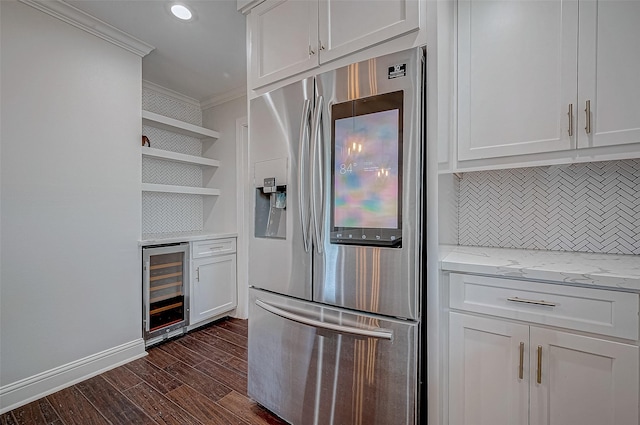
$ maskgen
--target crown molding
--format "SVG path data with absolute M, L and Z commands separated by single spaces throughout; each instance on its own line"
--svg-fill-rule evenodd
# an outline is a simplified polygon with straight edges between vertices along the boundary
M 238 87 L 228 91 L 212 97 L 206 100 L 201 102 L 202 111 L 225 103 L 245 96 L 247 95 L 246 87 Z
M 184 103 L 197 107 L 201 110 L 201 104 L 198 100 L 182 94 L 147 80 L 142 79 L 142 88 L 158 93 Z
M 155 49 L 154 47 L 82 11 L 61 0 L 18 0 L 21 2 L 37 9 L 47 14 L 109 42 L 141 57 L 145 56 L 150 52 Z

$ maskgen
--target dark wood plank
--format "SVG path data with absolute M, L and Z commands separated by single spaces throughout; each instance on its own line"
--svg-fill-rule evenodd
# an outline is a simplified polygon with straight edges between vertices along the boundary
M 141 384 L 124 392 L 124 394 L 142 410 L 159 424 L 170 425 L 199 424 L 201 423 L 184 410 L 152 387 L 145 383 Z
M 227 322 L 228 322 L 241 327 L 248 328 L 248 320 L 246 319 L 241 319 L 229 317 L 227 318 Z
M 219 404 L 252 425 L 287 425 L 287 423 L 274 415 L 251 400 L 244 396 L 234 391 L 221 399 L 218 403 Z
M 217 349 L 225 353 L 230 354 L 236 357 L 243 358 L 247 358 L 247 349 L 245 348 L 216 337 L 204 332 L 200 332 L 187 336 L 190 338 L 196 339 L 201 342 Z
M 164 344 L 159 346 L 158 349 L 163 351 L 173 356 L 183 362 L 191 366 L 194 366 L 207 360 L 205 357 L 189 349 L 176 341 L 169 344 Z
M 245 320 L 242 325 L 230 320 L 225 320 L 220 323 L 217 327 L 223 328 L 230 331 L 235 333 L 241 336 L 248 337 L 248 327 Z
M 142 382 L 143 382 L 141 378 L 134 374 L 124 366 L 120 366 L 104 373 L 100 375 L 108 381 L 112 385 L 116 388 L 121 391 L 128 389 L 137 385 Z
M 214 402 L 231 392 L 231 388 L 225 385 L 219 380 L 189 366 L 183 363 L 179 362 L 166 368 L 166 371 L 177 379 L 211 399 Z
M 168 366 L 177 362 L 179 359 L 165 351 L 163 351 L 159 345 L 148 350 L 148 355 L 146 358 L 146 360 L 152 363 L 158 367 L 158 368 L 163 369 Z M 177 342 L 171 342 L 171 344 L 177 344 Z
M 207 361 L 195 367 L 196 369 L 204 373 L 229 387 L 241 394 L 246 394 L 247 390 L 247 377 L 217 363 L 209 361 Z
M 201 422 L 208 425 L 246 425 L 248 424 L 227 410 L 187 385 L 184 385 L 166 394 L 167 397 L 182 407 Z
M 164 394 L 180 386 L 182 384 L 174 379 L 171 375 L 167 374 L 164 370 L 159 368 L 145 358 L 142 358 L 126 364 L 125 367 L 157 390 L 161 393 Z
M 76 385 L 85 397 L 114 425 L 126 425 L 133 424 L 156 425 L 156 423 L 140 409 L 106 380 L 100 376 L 86 380 Z
M 224 366 L 241 374 L 247 376 L 248 365 L 247 360 L 234 357 L 233 358 L 223 363 L 223 367 Z
M 58 415 L 66 425 L 85 425 L 90 424 L 95 425 L 109 424 L 111 423 L 84 397 L 75 385 L 57 392 L 46 397 Z
M 247 349 L 247 337 L 238 334 L 229 330 L 225 329 L 221 327 L 209 327 L 202 331 L 210 335 L 221 339 Z
M 12 410 L 1 415 L 0 416 L 0 425 L 16 425 L 17 423 L 14 418 L 12 414 Z
M 189 335 L 181 339 L 179 343 L 189 349 L 201 355 L 207 359 L 221 363 L 223 363 L 233 358 L 233 355 L 225 352 L 204 342 L 213 338 L 204 333 L 199 339 Z
M 43 398 L 23 406 L 12 411 L 15 423 L 22 425 L 49 425 L 60 419 L 58 415 L 50 404 L 46 399 Z

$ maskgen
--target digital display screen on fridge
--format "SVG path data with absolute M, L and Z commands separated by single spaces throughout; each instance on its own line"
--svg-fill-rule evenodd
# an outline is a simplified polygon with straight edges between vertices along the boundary
M 389 246 L 398 246 L 401 239 L 402 139 L 402 91 L 332 105 L 332 222 L 331 243 L 343 243 Z

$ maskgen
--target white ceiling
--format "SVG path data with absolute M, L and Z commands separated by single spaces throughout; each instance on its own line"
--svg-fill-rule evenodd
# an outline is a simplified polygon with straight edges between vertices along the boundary
M 66 0 L 69 4 L 155 47 L 153 51 L 144 58 L 142 68 L 143 79 L 202 102 L 246 87 L 246 64 L 245 17 L 236 10 L 236 0 L 188 0 L 184 1 L 156 0 Z M 187 5 L 194 14 L 194 19 L 188 22 L 180 21 L 169 12 L 169 6 L 177 2 Z

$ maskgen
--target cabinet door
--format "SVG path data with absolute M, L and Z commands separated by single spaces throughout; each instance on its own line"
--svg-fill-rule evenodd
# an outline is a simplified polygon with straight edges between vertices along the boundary
M 236 307 L 237 303 L 236 274 L 236 254 L 193 260 L 192 282 L 190 304 L 190 322 L 193 324 L 230 310 Z
M 639 394 L 639 352 L 638 347 L 630 345 L 550 330 L 531 327 L 530 379 L 531 383 L 531 425 L 554 425 L 569 424 L 592 425 L 621 425 L 638 424 Z M 537 374 L 539 363 L 541 367 L 541 375 L 539 381 Z M 541 356 L 538 362 L 538 345 Z
M 256 88 L 310 69 L 318 65 L 317 45 L 318 41 L 318 6 L 317 1 L 307 0 L 268 0 L 254 8 L 249 16 L 251 47 L 251 67 L 252 87 Z
M 528 351 L 529 330 L 528 326 L 497 320 L 450 312 L 449 377 L 449 425 L 528 425 Z
M 458 160 L 479 159 L 571 149 L 575 147 L 575 120 L 577 96 L 577 53 L 578 19 L 577 2 L 573 0 L 533 1 L 480 1 L 460 0 L 458 7 Z M 569 135 L 570 117 L 568 113 L 571 104 L 572 111 L 573 136 Z
M 640 0 L 600 0 L 580 2 L 579 75 L 578 146 L 582 148 L 615 145 L 640 142 L 640 49 L 638 45 L 640 38 Z M 590 123 L 587 122 L 586 102 L 590 100 Z M 586 132 L 590 124 L 590 133 Z
M 375 1 L 349 0 L 319 0 L 319 24 L 320 62 L 324 63 L 339 57 L 345 56 L 353 52 L 418 29 L 420 25 L 418 0 L 397 0 Z

